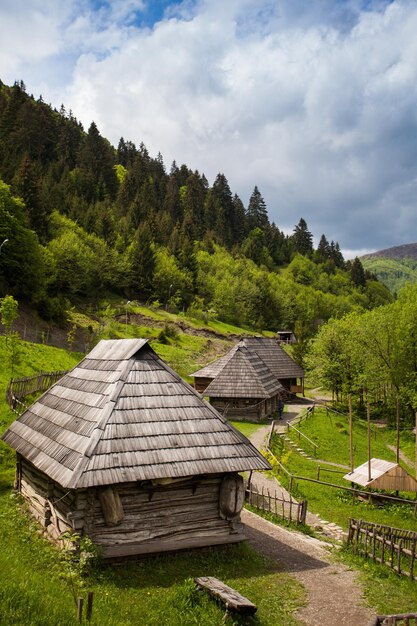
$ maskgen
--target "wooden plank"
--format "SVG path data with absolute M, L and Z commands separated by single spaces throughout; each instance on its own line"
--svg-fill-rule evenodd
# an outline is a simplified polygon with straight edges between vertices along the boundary
M 243 541 L 247 538 L 242 534 L 212 537 L 207 537 L 204 532 L 200 537 L 188 538 L 177 541 L 169 540 L 162 540 L 157 542 L 147 543 L 138 543 L 120 544 L 112 546 L 103 547 L 101 553 L 104 560 L 134 557 L 141 555 L 154 554 L 172 551 L 184 550 L 236 543 Z
M 208 591 L 211 595 L 225 604 L 227 610 L 232 610 L 245 615 L 254 615 L 257 610 L 257 606 L 238 592 L 215 577 L 198 577 L 194 579 L 196 584 L 200 587 Z

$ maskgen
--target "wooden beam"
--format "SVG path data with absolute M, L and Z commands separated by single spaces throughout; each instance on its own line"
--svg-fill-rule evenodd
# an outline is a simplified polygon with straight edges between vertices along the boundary
M 221 581 L 214 577 L 199 577 L 195 579 L 195 583 L 200 587 L 208 591 L 210 595 L 221 601 L 225 605 L 227 610 L 232 610 L 245 615 L 252 615 L 256 613 L 257 609 L 256 605 L 232 588 L 226 585 Z

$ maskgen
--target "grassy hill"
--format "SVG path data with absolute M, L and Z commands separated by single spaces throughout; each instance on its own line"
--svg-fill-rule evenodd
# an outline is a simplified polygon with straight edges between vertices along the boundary
M 389 289 L 391 293 L 396 293 L 406 284 L 410 282 L 417 283 L 417 244 L 405 244 L 380 251 L 361 257 L 362 264 L 365 269 L 375 274 L 380 281 Z

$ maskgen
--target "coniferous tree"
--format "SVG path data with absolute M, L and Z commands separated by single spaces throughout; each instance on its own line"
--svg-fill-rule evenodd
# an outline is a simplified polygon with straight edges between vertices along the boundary
M 47 236 L 47 216 L 42 202 L 40 196 L 39 173 L 35 171 L 34 165 L 27 154 L 25 154 L 13 179 L 13 192 L 22 198 L 25 204 L 29 227 L 37 233 L 41 241 L 45 241 Z
M 365 272 L 362 264 L 358 257 L 355 258 L 351 265 L 350 274 L 352 282 L 354 283 L 356 287 L 366 287 L 366 281 Z
M 218 243 L 229 248 L 234 242 L 233 230 L 234 220 L 234 208 L 232 194 L 227 179 L 224 174 L 219 173 L 216 178 L 211 189 L 208 192 L 205 210 L 205 219 L 208 229 L 212 230 Z
M 233 198 L 233 221 L 234 219 L 233 232 L 234 242 L 240 244 L 244 240 L 246 227 L 245 224 L 246 216 L 246 212 L 243 204 L 241 200 L 236 193 Z
M 155 256 L 154 247 L 151 229 L 145 221 L 137 230 L 129 251 L 130 263 L 130 274 L 129 287 L 133 295 L 138 298 L 146 299 L 152 294 L 153 276 L 155 265 Z
M 333 240 L 330 244 L 330 257 L 334 262 L 336 267 L 343 269 L 345 268 L 345 264 L 343 256 L 341 252 L 340 247 L 338 242 L 334 243 Z
M 163 204 L 163 210 L 168 213 L 171 219 L 173 225 L 174 225 L 182 221 L 183 215 L 183 209 L 180 197 L 179 189 L 177 181 L 175 177 L 171 175 L 169 178 L 166 190 L 166 192 Z
M 261 228 L 265 232 L 267 232 L 269 225 L 269 221 L 267 209 L 265 202 L 257 186 L 256 185 L 250 198 L 246 216 L 247 231 L 249 232 L 255 228 Z
M 307 256 L 311 256 L 313 252 L 313 237 L 311 233 L 308 229 L 306 221 L 302 218 L 300 218 L 299 223 L 295 227 L 291 239 L 294 251 L 303 255 Z
M 327 260 L 331 258 L 331 248 L 324 234 L 322 234 L 319 243 L 316 253 L 315 257 L 319 263 L 323 263 Z

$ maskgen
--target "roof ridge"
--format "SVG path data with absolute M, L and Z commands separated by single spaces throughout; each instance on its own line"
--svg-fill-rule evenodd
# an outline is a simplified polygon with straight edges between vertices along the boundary
M 126 382 L 126 378 L 134 361 L 134 357 L 132 357 L 126 361 L 125 367 L 121 370 L 119 378 L 111 384 L 113 389 L 102 415 L 90 437 L 90 441 L 77 466 L 74 470 L 68 486 L 70 488 L 76 488 L 78 482 L 85 470 L 99 442 L 116 404 L 120 386 Z

